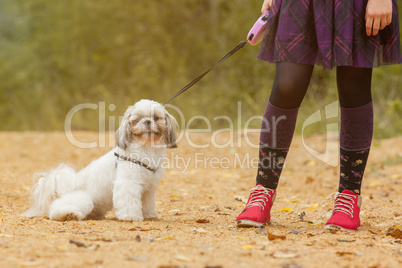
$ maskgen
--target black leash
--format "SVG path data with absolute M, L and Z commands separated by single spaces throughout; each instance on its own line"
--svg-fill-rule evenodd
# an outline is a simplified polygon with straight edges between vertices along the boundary
M 240 49 L 244 47 L 247 42 L 248 41 L 241 41 L 238 45 L 229 52 L 220 60 L 212 67 L 208 70 L 196 78 L 188 84 L 183 88 L 176 93 L 176 94 L 163 104 L 164 105 L 166 104 L 183 93 L 195 84 L 200 80 L 208 73 L 217 66 L 228 58 L 234 54 Z
M 118 158 L 122 159 L 126 161 L 129 161 L 136 164 L 141 166 L 147 169 L 153 173 L 155 173 L 157 170 L 157 168 L 152 168 L 149 166 L 140 161 L 127 157 L 123 155 L 119 155 L 119 154 L 115 152 L 114 155 Z

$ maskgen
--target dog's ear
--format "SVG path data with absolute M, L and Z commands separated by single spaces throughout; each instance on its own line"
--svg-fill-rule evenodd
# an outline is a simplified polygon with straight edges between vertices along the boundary
M 116 132 L 116 142 L 117 146 L 124 150 L 130 145 L 131 141 L 131 131 L 130 129 L 131 127 L 129 119 L 130 117 L 130 110 L 132 109 L 128 109 L 125 114 L 119 127 Z
M 165 112 L 166 125 L 165 142 L 167 148 L 177 148 L 176 137 L 176 133 L 175 133 L 178 126 L 178 124 L 175 118 L 166 111 Z

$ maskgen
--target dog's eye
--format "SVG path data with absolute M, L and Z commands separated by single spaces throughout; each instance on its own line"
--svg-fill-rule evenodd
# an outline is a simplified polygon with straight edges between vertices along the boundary
M 135 123 L 136 125 L 141 119 L 142 118 L 138 118 L 131 120 L 130 123 L 131 124 Z
M 154 116 L 154 120 L 157 121 L 160 119 L 158 116 Z

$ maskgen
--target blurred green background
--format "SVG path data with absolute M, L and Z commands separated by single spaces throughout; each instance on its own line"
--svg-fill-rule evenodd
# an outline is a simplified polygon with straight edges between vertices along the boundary
M 111 104 L 116 105 L 117 109 L 106 109 L 106 119 L 122 115 L 128 106 L 142 98 L 164 102 L 185 85 L 214 64 L 240 41 L 244 40 L 248 31 L 260 14 L 262 0 L 245 1 L 241 0 L 162 0 L 158 1 L 134 0 L 0 0 L 0 130 L 37 130 L 42 131 L 63 130 L 66 115 L 71 108 L 81 103 L 94 103 L 105 102 L 106 107 Z M 247 46 L 221 65 L 183 95 L 171 102 L 183 112 L 187 120 L 197 115 L 205 116 L 213 123 L 212 128 L 228 127 L 227 120 L 212 120 L 216 116 L 227 116 L 238 122 L 238 102 L 241 102 L 241 123 L 234 126 L 241 128 L 250 117 L 263 114 L 274 76 L 274 65 L 256 60 L 258 47 Z M 382 138 L 400 135 L 402 128 L 402 65 L 380 67 L 374 71 L 373 92 L 375 103 L 375 138 Z M 303 121 L 315 111 L 336 100 L 335 71 L 323 71 L 322 67 L 316 67 L 310 88 L 301 108 L 296 131 L 300 133 Z M 76 114 L 72 121 L 74 129 L 98 131 L 98 110 L 85 109 Z M 308 128 L 310 133 L 322 131 L 324 126 L 319 125 Z M 203 120 L 194 120 L 192 127 L 205 127 Z M 255 119 L 250 126 L 258 128 L 261 122 Z

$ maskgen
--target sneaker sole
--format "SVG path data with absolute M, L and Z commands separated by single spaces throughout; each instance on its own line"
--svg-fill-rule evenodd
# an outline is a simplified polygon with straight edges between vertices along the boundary
M 239 227 L 263 227 L 265 224 L 262 223 L 249 220 L 240 220 L 236 222 L 236 226 Z
M 331 224 L 327 225 L 323 228 L 327 230 L 339 229 L 345 231 L 356 231 L 361 227 L 359 227 L 356 229 L 347 229 L 337 225 Z

